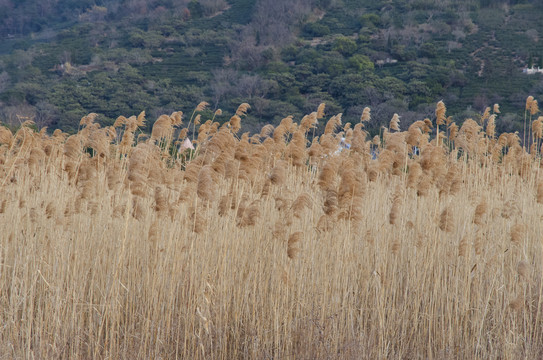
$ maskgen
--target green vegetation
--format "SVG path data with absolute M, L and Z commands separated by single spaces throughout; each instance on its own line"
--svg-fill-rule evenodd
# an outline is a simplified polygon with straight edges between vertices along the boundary
M 543 45 L 539 38 L 543 31 L 543 6 L 537 1 L 494 1 L 476 0 L 448 1 L 406 0 L 375 1 L 363 0 L 232 0 L 150 1 L 122 0 L 82 1 L 58 0 L 17 2 L 6 0 L 0 6 L 0 78 L 0 122 L 16 125 L 20 117 L 33 118 L 39 126 L 75 131 L 81 117 L 90 112 L 98 113 L 100 122 L 111 125 L 118 114 L 133 115 L 146 108 L 150 117 L 179 110 L 190 111 L 194 103 L 205 100 L 226 113 L 220 120 L 225 122 L 240 102 L 249 102 L 253 107 L 244 125 L 248 131 L 260 128 L 261 123 L 278 123 L 286 113 L 297 117 L 314 110 L 319 103 L 326 102 L 329 113 L 342 112 L 344 121 L 358 121 L 364 106 L 371 106 L 373 117 L 369 127 L 374 133 L 396 113 L 402 115 L 402 126 L 432 115 L 434 102 L 443 99 L 450 109 L 464 117 L 475 117 L 487 106 L 500 102 L 502 113 L 497 131 L 519 131 L 523 114 L 518 112 L 529 93 L 537 96 L 543 92 L 542 76 L 522 74 L 523 67 L 543 65 Z

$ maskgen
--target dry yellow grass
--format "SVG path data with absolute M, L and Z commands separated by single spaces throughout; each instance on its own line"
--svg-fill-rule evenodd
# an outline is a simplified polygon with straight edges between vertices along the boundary
M 14 134 L 0 126 L 0 358 L 147 359 L 151 358 L 208 359 L 379 359 L 436 358 L 440 359 L 539 358 L 543 356 L 542 242 L 543 222 L 541 159 L 536 149 L 526 153 L 515 134 L 503 134 L 496 140 L 492 129 L 484 130 L 472 119 L 446 136 L 443 130 L 437 140 L 429 135 L 437 119 L 415 122 L 406 132 L 385 132 L 377 141 L 371 140 L 360 124 L 345 127 L 352 149 L 339 152 L 341 114 L 331 118 L 323 135 L 310 144 L 306 138 L 316 119 L 323 116 L 323 105 L 299 125 L 288 116 L 275 129 L 268 124 L 259 136 L 236 135 L 248 106 L 244 103 L 226 126 L 193 116 L 183 130 L 181 113 L 160 116 L 149 139 L 134 137 L 146 116 L 120 117 L 113 128 L 98 127 L 92 114 L 82 119 L 82 129 L 77 135 L 36 133 L 25 125 Z M 187 160 L 168 151 L 180 132 L 183 139 L 200 122 L 194 158 Z M 436 112 L 438 124 L 449 124 L 442 102 Z M 366 108 L 360 120 L 369 121 L 370 109 Z M 372 159 L 370 148 L 379 152 L 377 160 Z

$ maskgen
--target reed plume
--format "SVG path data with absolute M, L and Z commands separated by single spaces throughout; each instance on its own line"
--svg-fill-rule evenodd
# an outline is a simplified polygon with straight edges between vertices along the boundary
M 481 200 L 481 202 L 476 206 L 473 218 L 473 223 L 477 225 L 482 225 L 483 223 L 483 217 L 487 211 L 487 204 L 485 200 Z
M 488 118 L 489 120 L 491 110 L 490 107 L 486 107 L 481 117 L 481 126 Z
M 243 214 L 243 215 L 238 223 L 238 226 L 242 227 L 247 226 L 252 226 L 256 225 L 258 220 L 259 220 L 261 214 L 258 202 L 252 202 L 248 207 L 244 209 Z
M 232 116 L 229 122 L 230 127 L 232 131 L 234 134 L 238 133 L 241 128 L 241 119 L 239 115 L 236 115 Z
M 392 205 L 391 209 L 389 213 L 389 223 L 393 225 L 394 224 L 395 224 L 397 219 L 399 215 L 401 203 L 401 197 L 399 196 L 395 196 Z
M 274 132 L 274 126 L 270 124 L 266 124 L 268 125 L 263 126 L 260 133 L 260 138 L 263 138 L 267 137 Z
M 520 261 L 517 265 L 517 271 L 518 275 L 527 280 L 529 280 L 530 276 L 530 268 L 529 264 L 525 261 Z
M 539 180 L 537 184 L 536 195 L 537 203 L 542 204 L 543 204 L 543 180 Z
M 511 227 L 510 236 L 511 242 L 515 244 L 516 245 L 521 245 L 525 236 L 526 228 L 524 224 L 516 224 Z
M 468 247 L 469 245 L 467 236 L 464 236 L 459 243 L 458 248 L 458 256 L 462 257 L 466 257 L 467 255 Z
M 203 209 L 192 208 L 189 212 L 190 214 L 189 221 L 189 225 L 192 231 L 197 234 L 200 234 L 204 232 L 208 224 L 205 216 L 203 213 Z
M 327 161 L 322 168 L 320 173 L 319 176 L 318 184 L 322 190 L 326 190 L 332 188 L 334 185 L 335 177 L 337 169 L 336 167 L 336 163 L 331 161 Z
M 325 215 L 321 215 L 315 227 L 319 232 L 326 232 L 331 230 L 333 222 L 328 215 L 324 214 Z
M 532 135 L 534 139 L 534 140 L 538 140 L 542 138 L 543 138 L 543 116 L 539 116 L 537 119 L 532 122 Z
M 324 117 L 325 113 L 324 114 L 325 108 L 325 103 L 321 103 L 318 107 L 316 115 L 317 119 L 320 119 Z
M 307 193 L 302 193 L 296 198 L 292 204 L 291 209 L 295 217 L 301 218 L 301 214 L 304 209 L 310 209 L 312 206 L 312 201 L 311 196 Z
M 171 119 L 168 115 L 161 115 L 156 121 L 153 126 L 151 136 L 151 140 L 157 140 L 171 138 L 173 133 L 173 123 Z
M 247 103 L 243 103 L 239 105 L 236 111 L 236 115 L 239 117 L 246 115 L 247 115 L 247 111 L 250 109 L 250 105 Z
M 215 174 L 212 167 L 207 165 L 202 167 L 198 175 L 197 188 L 197 194 L 199 198 L 206 202 L 210 202 L 214 200 L 216 187 L 215 185 L 214 174 Z
M 210 104 L 208 102 L 204 101 L 203 101 L 199 103 L 195 109 L 196 112 L 201 112 L 205 110 Z
M 325 195 L 325 200 L 323 206 L 323 210 L 326 215 L 332 215 L 336 213 L 339 207 L 338 194 L 336 190 L 334 189 L 327 189 Z
M 390 129 L 396 131 L 400 131 L 399 125 L 400 119 L 399 120 L 399 115 L 395 113 L 392 118 L 389 125 Z
M 287 254 L 288 258 L 293 259 L 297 256 L 300 251 L 300 247 L 299 249 L 298 244 L 299 243 L 303 236 L 303 232 L 295 232 L 289 236 L 287 244 Z
M 513 300 L 509 303 L 509 307 L 513 310 L 517 311 L 521 310 L 524 306 L 525 305 L 525 301 L 522 295 L 519 295 Z
M 407 187 L 416 189 L 420 178 L 422 174 L 422 169 L 419 162 L 411 162 L 408 169 L 408 172 Z
M 363 110 L 363 112 L 360 119 L 360 122 L 369 122 L 371 119 L 371 110 L 369 107 L 365 107 Z
M 137 220 L 141 222 L 142 221 L 146 218 L 147 212 L 142 200 L 135 198 L 133 203 L 132 212 L 132 216 Z
M 495 123 L 496 115 L 494 114 L 492 115 L 490 115 L 486 126 L 486 132 L 487 136 L 491 139 L 494 139 L 495 135 L 495 131 L 496 127 Z
M 0 126 L 0 144 L 5 144 L 9 146 L 11 143 L 13 136 L 12 132 L 7 128 L 3 126 Z
M 442 100 L 437 103 L 437 104 L 435 112 L 436 118 L 436 124 L 439 125 L 443 125 L 445 124 L 446 116 L 446 107 L 443 101 Z
M 88 126 L 92 125 L 98 116 L 98 114 L 94 113 L 90 113 L 87 115 L 82 117 L 79 124 L 81 126 Z
M 341 113 L 331 117 L 327 124 L 326 123 L 324 134 L 329 135 L 335 132 L 342 122 L 341 121 L 342 115 Z
M 538 113 L 539 111 L 538 103 L 537 100 L 533 100 L 530 104 L 530 108 L 529 111 L 532 116 Z

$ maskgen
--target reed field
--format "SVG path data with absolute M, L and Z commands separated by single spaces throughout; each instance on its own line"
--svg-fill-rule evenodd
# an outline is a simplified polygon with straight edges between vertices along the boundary
M 278 126 L 266 125 L 259 134 L 240 134 L 241 124 L 250 105 L 243 103 L 229 121 L 223 125 L 196 115 L 208 105 L 202 102 L 192 114 L 175 113 L 158 117 L 149 135 L 142 133 L 146 115 L 119 117 L 112 127 L 100 127 L 92 113 L 81 120 L 79 133 L 70 136 L 57 129 L 51 136 L 25 123 L 16 132 L 0 126 L 0 359 L 543 359 L 543 177 L 541 151 L 543 117 L 539 117 L 537 101 L 530 97 L 525 105 L 526 135 L 495 134 L 495 124 L 501 120 L 497 104 L 476 119 L 459 119 L 459 126 L 447 115 L 444 103 L 438 102 L 434 118 L 417 121 L 402 131 L 398 115 L 373 139 L 363 128 L 372 115 L 367 107 L 356 124 L 342 124 L 341 114 L 326 117 L 324 104 L 302 119 L 284 118 Z M 196 149 L 177 151 L 187 138 Z M 317 122 L 327 125 L 321 136 L 314 136 Z

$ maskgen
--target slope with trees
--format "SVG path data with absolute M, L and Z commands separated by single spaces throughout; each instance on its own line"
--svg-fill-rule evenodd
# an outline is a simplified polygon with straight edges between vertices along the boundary
M 370 129 L 376 131 L 396 113 L 401 114 L 402 126 L 431 115 L 434 102 L 443 98 L 450 108 L 466 117 L 475 117 L 491 104 L 500 103 L 502 111 L 497 130 L 510 131 L 518 129 L 523 115 L 517 111 L 528 94 L 542 94 L 543 82 L 540 75 L 527 76 L 521 72 L 523 67 L 543 65 L 543 47 L 541 43 L 543 5 L 536 1 L 497 1 L 475 0 L 449 1 L 405 0 L 374 1 L 362 0 L 183 0 L 102 0 L 75 1 L 71 0 L 24 1 L 0 0 L 0 7 L 0 107 L 0 121 L 16 125 L 20 117 L 33 118 L 40 126 L 75 131 L 80 117 L 90 112 L 98 113 L 103 124 L 112 123 L 119 114 L 132 115 L 145 109 L 151 116 L 179 110 L 189 111 L 194 103 L 205 100 L 229 114 L 241 101 L 253 105 L 246 126 L 247 130 L 257 129 L 259 123 L 277 123 L 285 113 L 298 117 L 325 101 L 329 113 L 343 113 L 345 121 L 357 121 L 364 106 L 372 106 Z

